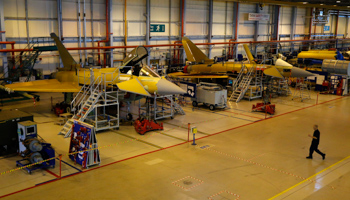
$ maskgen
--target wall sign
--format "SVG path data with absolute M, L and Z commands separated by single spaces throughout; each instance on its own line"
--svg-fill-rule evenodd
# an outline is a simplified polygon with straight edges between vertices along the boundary
M 150 32 L 165 32 L 165 24 L 151 24 L 150 27 Z
M 248 20 L 251 21 L 269 21 L 270 17 L 270 15 L 269 14 L 255 13 L 248 13 Z
M 324 31 L 330 31 L 330 26 L 324 26 Z

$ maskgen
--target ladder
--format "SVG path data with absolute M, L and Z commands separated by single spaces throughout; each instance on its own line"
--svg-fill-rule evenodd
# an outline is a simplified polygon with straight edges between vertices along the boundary
M 282 95 L 284 95 L 288 96 L 292 94 L 292 93 L 289 87 L 288 83 L 288 79 L 286 79 L 284 78 L 280 80 L 279 83 L 278 93 Z
M 303 102 L 303 100 L 310 99 L 311 99 L 310 94 L 310 92 L 307 86 L 307 83 L 300 82 L 299 81 L 296 85 L 294 94 L 292 100 L 299 98 L 300 98 L 301 102 Z
M 233 92 L 229 100 L 230 101 L 234 101 L 237 103 L 243 98 L 250 85 L 250 83 L 254 75 L 253 70 L 254 72 L 255 67 L 251 67 L 248 69 L 246 74 L 244 74 L 244 69 L 242 68 L 248 68 L 244 65 L 243 65 L 240 72 L 239 76 L 237 77 L 237 81 L 234 83 L 238 85 L 234 87 L 233 88 Z M 241 76 L 240 80 L 239 82 L 239 78 Z
M 67 121 L 59 133 L 59 135 L 66 135 L 63 137 L 67 138 L 71 135 L 72 127 L 74 123 L 74 120 L 78 120 L 84 122 L 84 121 L 88 115 L 94 108 L 96 104 L 101 96 L 99 89 L 102 79 L 101 77 L 98 77 L 94 83 L 89 85 L 88 89 L 86 89 L 85 94 L 89 91 L 91 91 L 91 92 L 87 99 L 82 98 L 80 102 L 81 105 L 79 110 L 75 113 L 71 119 L 67 120 Z M 71 102 L 73 103 L 75 99 Z

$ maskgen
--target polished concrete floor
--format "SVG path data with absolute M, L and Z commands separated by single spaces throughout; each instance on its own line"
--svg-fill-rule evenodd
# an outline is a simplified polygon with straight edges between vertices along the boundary
M 189 102 L 184 108 L 186 115 L 176 115 L 174 119 L 161 120 L 164 124 L 164 131 L 149 132 L 142 136 L 136 133 L 133 126 L 122 125 L 119 130 L 102 131 L 97 134 L 98 144 L 100 148 L 101 164 L 84 170 L 67 157 L 69 140 L 57 134 L 62 126 L 55 125 L 57 118 L 50 110 L 50 97 L 56 103 L 62 99 L 61 94 L 43 94 L 40 101 L 34 106 L 32 101 L 28 100 L 20 103 L 8 103 L 2 106 L 2 110 L 17 109 L 31 113 L 38 124 L 38 132 L 41 137 L 54 146 L 57 155 L 64 154 L 61 171 L 62 179 L 57 178 L 60 172 L 58 163 L 54 169 L 34 171 L 30 176 L 25 170 L 16 170 L 15 161 L 21 158 L 17 156 L 0 158 L 0 198 L 7 199 L 172 199 L 222 199 L 311 199 L 350 199 L 350 137 L 348 131 L 350 127 L 350 98 L 330 95 L 321 95 L 317 98 L 316 93 L 311 93 L 311 99 L 302 101 L 288 97 L 279 97 L 272 100 L 276 105 L 276 114 L 272 117 L 263 113 L 251 112 L 251 105 L 262 100 L 248 101 L 244 100 L 239 103 L 229 103 L 228 109 L 211 111 L 203 106 L 193 109 Z M 308 135 L 313 133 L 312 125 L 318 124 L 321 136 L 319 149 L 326 154 L 326 159 L 315 153 L 312 160 L 306 159 L 311 141 Z M 188 123 L 198 128 L 195 141 L 196 145 L 192 145 L 192 134 L 188 143 Z M 133 112 L 137 114 L 135 106 Z

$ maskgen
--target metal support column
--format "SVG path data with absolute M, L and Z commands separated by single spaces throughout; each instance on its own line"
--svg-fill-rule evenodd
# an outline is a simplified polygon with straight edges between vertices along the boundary
M 146 0 L 146 17 L 145 15 L 146 19 L 146 45 L 150 45 L 150 0 Z M 148 56 L 147 59 L 147 65 L 150 65 L 150 57 L 152 56 Z M 148 48 L 148 51 L 150 55 L 150 48 Z
M 337 12 L 336 19 L 335 32 L 334 38 L 337 38 L 338 32 L 339 18 L 339 9 Z
M 186 0 L 181 0 L 180 3 L 180 22 L 181 26 L 180 29 L 180 33 L 181 39 L 185 36 L 186 32 Z M 185 63 L 185 52 L 183 48 L 182 51 L 182 62 Z
M 62 40 L 63 35 L 62 22 L 62 0 L 57 0 L 57 15 L 58 31 L 58 36 L 60 40 L 61 42 Z
M 171 25 L 172 14 L 171 16 L 172 10 L 172 5 L 171 0 L 169 0 L 169 44 L 171 44 L 171 31 L 172 29 L 171 30 L 172 23 Z M 168 62 L 169 66 L 172 62 L 171 47 L 170 45 L 169 50 L 169 64 Z
M 28 46 L 30 41 L 29 36 L 29 29 L 28 14 L 28 0 L 25 0 L 25 13 L 26 27 L 27 42 Z
M 86 7 L 85 7 L 86 5 L 85 0 L 83 0 L 83 26 L 84 42 L 84 47 L 87 47 L 86 36 Z M 87 50 L 84 50 L 84 66 L 87 65 Z
M 279 39 L 279 30 L 280 14 L 280 7 L 282 6 L 278 5 L 275 5 L 274 8 L 275 12 L 274 10 L 274 16 L 272 26 L 273 26 L 271 30 L 272 31 L 272 35 L 274 35 L 270 38 L 273 40 L 274 40 L 278 41 Z M 278 54 L 278 44 L 277 44 L 275 45 L 274 45 L 276 49 L 276 52 L 274 53 Z
M 295 6 L 293 7 L 292 8 L 292 12 L 291 23 L 291 27 L 290 40 L 294 40 L 295 38 L 296 25 L 297 13 L 297 7 Z M 294 51 L 294 43 L 291 43 L 291 51 Z
M 348 38 L 348 32 L 349 22 L 349 18 L 350 16 L 345 16 L 346 18 L 346 24 L 345 29 L 344 38 Z
M 258 41 L 259 35 L 259 21 L 255 21 L 255 27 L 254 34 L 253 38 L 254 36 L 254 41 Z M 258 45 L 256 43 L 254 46 L 254 54 L 256 58 L 257 56 L 257 49 Z M 256 13 L 260 13 L 260 6 L 258 2 L 256 5 Z
M 4 5 L 3 0 L 0 0 L 0 41 L 6 41 L 5 29 L 4 16 Z M 2 60 L 2 63 L 0 63 L 0 67 L 3 67 L 3 71 L 5 79 L 6 78 L 8 78 L 8 68 L 7 53 L 3 52 L 1 56 Z M 2 44 L 4 45 L 0 45 L 0 49 L 6 49 L 6 44 Z
M 212 41 L 212 37 L 213 15 L 213 0 L 209 0 L 209 15 L 208 32 L 208 43 L 211 43 Z M 208 45 L 208 58 L 211 58 L 211 53 L 212 45 Z
M 109 9 L 108 10 L 109 14 L 108 12 L 109 20 L 108 18 L 109 22 L 109 28 L 108 32 L 109 36 L 109 44 L 107 45 L 112 46 L 113 46 L 114 42 L 113 44 L 113 14 L 112 16 L 113 12 L 112 13 L 113 6 L 113 2 L 114 1 L 110 0 L 108 2 L 109 5 L 108 6 Z M 110 63 L 110 67 L 114 67 L 113 58 L 113 49 L 110 49 L 109 57 L 110 61 L 109 61 Z
M 93 6 L 94 8 L 93 4 L 93 0 L 91 0 L 90 2 L 90 6 L 91 14 L 90 12 L 91 18 L 91 37 L 92 47 L 95 47 L 94 42 L 95 42 L 94 39 L 94 25 L 93 10 Z M 95 52 L 95 50 L 92 51 Z
M 233 11 L 234 9 L 233 21 L 234 23 L 232 32 L 233 34 L 234 41 L 236 42 L 238 41 L 239 29 L 239 9 L 240 5 L 239 2 L 234 2 L 234 6 Z M 238 45 L 235 45 L 235 52 L 234 50 L 235 54 L 234 56 L 237 60 L 238 53 L 237 55 L 238 49 Z
M 80 0 L 78 0 L 77 5 L 78 25 L 77 23 L 78 27 L 78 47 L 81 48 L 81 20 L 80 15 L 81 17 L 80 8 Z M 80 48 L 79 50 L 79 63 L 83 62 L 82 61 L 82 54 Z

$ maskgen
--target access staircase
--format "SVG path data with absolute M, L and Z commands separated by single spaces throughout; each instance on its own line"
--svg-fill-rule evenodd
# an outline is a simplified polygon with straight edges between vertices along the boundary
M 249 100 L 249 101 L 257 98 L 261 98 L 262 97 L 263 85 L 263 78 L 264 80 L 263 72 L 264 71 L 260 70 L 265 68 L 264 66 L 260 69 L 255 66 L 254 67 L 255 69 L 253 73 L 253 77 L 250 83 L 247 91 L 244 96 L 244 98 Z
M 118 91 L 114 91 L 112 84 L 116 77 L 111 77 L 115 72 L 103 74 L 95 79 L 91 70 L 90 82 L 84 84 L 80 91 L 75 97 L 71 103 L 71 109 L 74 114 L 72 118 L 67 121 L 59 133 L 60 134 L 69 137 L 71 133 L 74 120 L 78 120 L 93 125 L 96 131 L 114 128 L 119 128 L 119 110 Z M 106 106 L 117 106 L 117 115 L 115 116 L 110 115 L 106 114 Z M 98 115 L 100 111 L 102 114 Z
M 237 103 L 243 98 L 246 92 L 250 86 L 250 83 L 254 76 L 254 73 L 253 73 L 255 69 L 256 68 L 252 67 L 249 68 L 244 65 L 242 65 L 242 67 L 238 76 L 236 80 L 233 85 L 233 91 L 229 99 L 229 101 L 234 101 Z
M 0 79 L 5 81 L 7 82 L 11 82 L 18 81 L 21 76 L 25 74 L 26 79 L 24 80 L 25 82 L 29 81 L 32 75 L 34 66 L 39 55 L 44 51 L 52 51 L 57 50 L 57 46 L 39 46 L 46 43 L 47 42 L 54 42 L 52 41 L 45 41 L 45 38 L 33 38 L 24 49 L 15 59 L 11 66 L 9 65 L 9 69 L 3 75 Z

